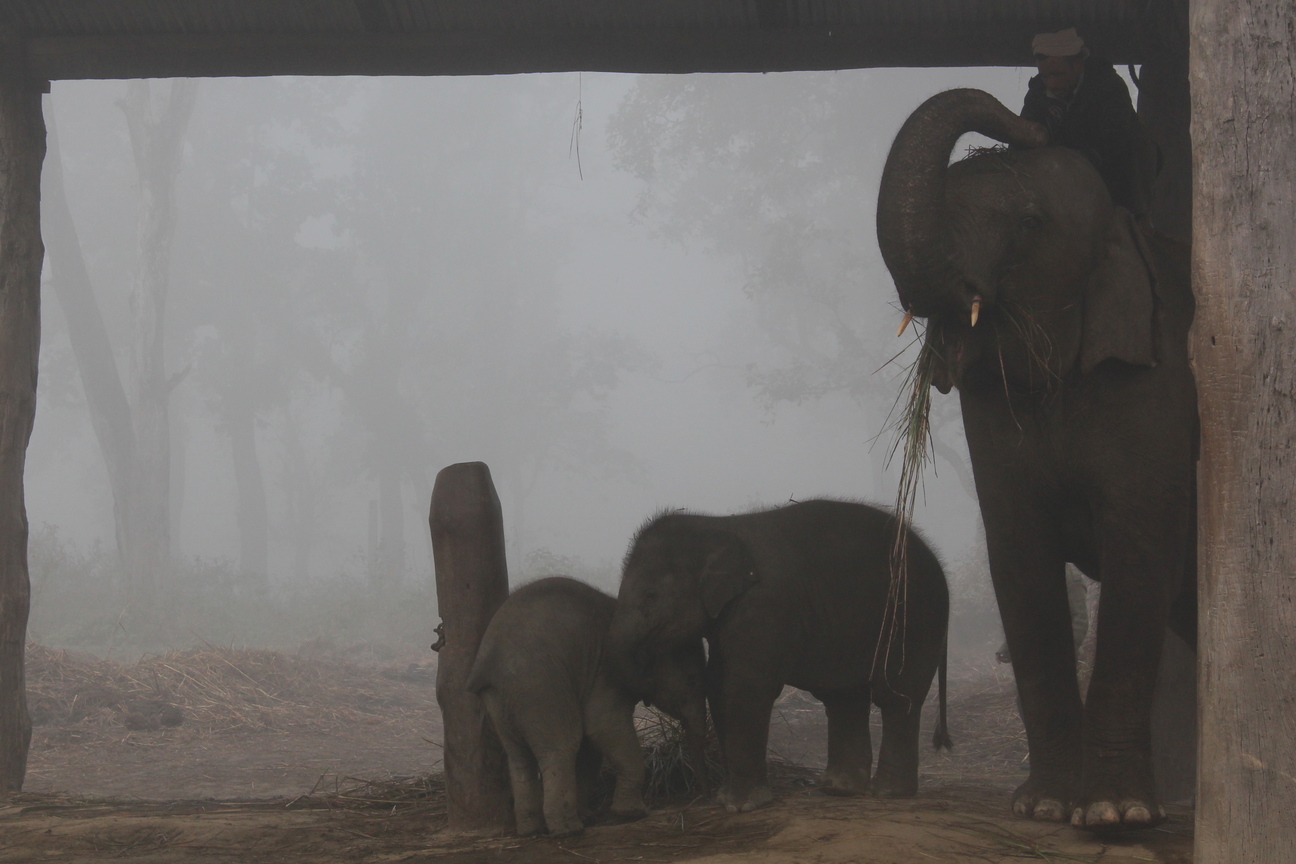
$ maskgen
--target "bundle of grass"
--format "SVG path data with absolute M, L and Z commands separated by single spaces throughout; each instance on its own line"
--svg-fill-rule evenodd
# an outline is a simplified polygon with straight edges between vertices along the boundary
M 686 799 L 692 799 L 704 794 L 705 790 L 717 788 L 723 777 L 723 768 L 715 735 L 709 734 L 701 765 L 693 764 L 685 744 L 684 730 L 679 722 L 654 708 L 646 708 L 636 719 L 636 725 L 643 750 L 646 770 L 644 797 L 650 808 Z
M 643 751 L 646 770 L 644 797 L 648 806 L 653 808 L 691 802 L 719 789 L 724 779 L 723 763 L 717 738 L 709 728 L 701 766 L 696 765 L 689 755 L 682 726 L 676 720 L 652 708 L 645 708 L 636 716 L 636 725 Z M 819 772 L 776 756 L 768 758 L 768 778 L 771 788 L 780 793 L 798 791 L 817 785 Z M 612 776 L 606 772 L 603 779 L 610 795 Z

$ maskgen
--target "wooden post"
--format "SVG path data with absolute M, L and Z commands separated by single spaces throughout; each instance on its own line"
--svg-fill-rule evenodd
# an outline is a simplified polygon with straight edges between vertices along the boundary
M 19 791 L 24 780 L 31 729 L 25 695 L 24 659 L 30 592 L 27 562 L 27 525 L 23 485 L 25 452 L 34 421 L 40 328 L 39 315 L 40 277 L 44 253 L 39 219 L 40 175 L 45 149 L 45 133 L 40 96 L 45 87 L 27 77 L 25 41 L 0 12 L 0 791 Z
M 1291 805 L 1296 788 L 1296 512 L 1296 240 L 1296 82 L 1292 64 L 1296 9 L 1291 0 L 1192 0 L 1190 68 L 1194 178 L 1193 275 L 1198 304 L 1192 346 L 1199 386 L 1202 427 L 1199 498 L 1201 736 L 1194 862 L 1198 864 L 1262 864 L 1296 861 L 1296 823 Z
M 432 491 L 429 521 L 435 564 L 438 605 L 444 629 L 437 674 L 437 696 L 444 722 L 444 765 L 448 797 L 449 822 L 451 830 L 496 831 L 512 824 L 512 803 L 506 758 L 478 697 L 468 692 L 465 685 L 486 626 L 509 592 L 501 506 L 487 466 L 480 462 L 453 464 L 439 471 Z

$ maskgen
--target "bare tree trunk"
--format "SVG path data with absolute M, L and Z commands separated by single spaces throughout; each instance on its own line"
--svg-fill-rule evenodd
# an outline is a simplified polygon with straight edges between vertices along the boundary
M 1296 534 L 1291 528 L 1296 505 L 1296 233 L 1296 5 L 1289 0 L 1194 0 L 1191 6 L 1191 77 L 1194 178 L 1193 275 L 1198 301 L 1192 346 L 1201 395 L 1202 449 L 1200 468 L 1200 636 L 1201 736 L 1194 862 L 1198 864 L 1255 864 L 1296 860 L 1296 825 L 1291 805 L 1296 779 Z
M 123 562 L 138 520 L 131 509 L 136 500 L 130 491 L 134 482 L 136 446 L 130 406 L 124 389 L 103 317 L 86 268 L 75 223 L 67 200 L 56 127 L 50 110 L 49 145 L 43 180 L 43 215 L 53 287 L 67 321 L 71 345 L 78 365 L 92 425 L 104 459 L 114 500 L 114 516 L 118 552 Z
M 380 518 L 379 571 L 381 581 L 389 587 L 402 584 L 405 576 L 406 562 L 402 484 L 402 473 L 399 466 L 392 461 L 382 466 L 379 481 Z
M 286 455 L 285 466 L 288 506 L 288 519 L 292 536 L 293 556 L 292 570 L 294 581 L 300 585 L 309 578 L 312 553 L 319 502 L 316 497 L 317 493 L 303 447 L 300 422 L 290 409 L 287 413 L 285 444 Z
M 257 453 L 255 437 L 255 413 L 251 406 L 227 401 L 226 423 L 231 442 L 232 457 L 237 494 L 237 519 L 240 541 L 239 575 L 251 588 L 260 589 L 268 588 L 268 518 L 264 479 Z
M 147 603 L 170 557 L 170 440 L 168 402 L 175 380 L 169 380 L 165 370 L 165 312 L 175 218 L 175 181 L 179 170 L 183 135 L 194 105 L 196 81 L 174 80 L 160 100 L 153 99 L 148 81 L 131 81 L 122 108 L 127 120 L 138 176 L 138 271 L 131 297 L 133 332 L 130 371 L 137 463 L 130 494 L 134 502 L 130 508 L 139 519 L 123 551 L 128 574 L 141 600 Z
M 0 16 L 0 791 L 19 791 L 24 780 L 31 729 L 25 694 L 24 655 L 30 596 L 27 556 L 28 525 L 25 509 L 23 482 L 25 453 L 34 421 L 40 331 L 39 310 L 41 268 L 44 255 L 40 229 L 40 173 L 45 150 L 45 130 L 41 109 L 41 86 L 27 78 L 25 42 Z

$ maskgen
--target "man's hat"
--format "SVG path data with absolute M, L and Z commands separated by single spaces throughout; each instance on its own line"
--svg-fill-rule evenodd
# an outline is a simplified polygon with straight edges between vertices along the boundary
M 1051 57 L 1068 57 L 1080 54 L 1085 50 L 1084 40 L 1079 36 L 1074 27 L 1051 33 L 1042 33 L 1035 35 L 1032 41 L 1032 54 Z

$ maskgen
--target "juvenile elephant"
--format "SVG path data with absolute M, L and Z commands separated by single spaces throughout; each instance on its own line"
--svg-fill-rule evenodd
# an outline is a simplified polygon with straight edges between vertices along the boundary
M 817 500 L 735 516 L 710 516 L 673 512 L 652 518 L 636 535 L 627 554 L 609 642 L 617 663 L 633 678 L 682 648 L 708 642 L 707 692 L 728 775 L 720 798 L 731 811 L 752 809 L 772 799 L 767 782 L 766 750 L 772 707 L 785 684 L 807 690 L 824 703 L 828 721 L 828 761 L 823 788 L 833 793 L 907 796 L 917 793 L 919 714 L 934 675 L 940 667 L 940 719 L 934 743 L 949 747 L 945 721 L 945 648 L 949 599 L 944 574 L 934 554 L 916 533 L 908 533 L 908 587 L 902 627 L 886 661 L 874 663 L 890 584 L 889 557 L 894 537 L 894 515 L 860 503 Z M 883 735 L 876 774 L 871 781 L 870 700 L 882 710 Z
M 633 709 L 641 697 L 654 700 L 662 709 L 704 734 L 704 726 L 695 725 L 699 711 L 706 717 L 700 667 L 691 671 L 686 661 L 674 670 L 651 670 L 642 691 L 629 689 L 616 675 L 607 661 L 605 642 L 616 601 L 591 586 L 566 577 L 549 577 L 523 586 L 513 591 L 488 624 L 470 674 L 467 689 L 480 695 L 508 757 L 518 836 L 529 836 L 547 829 L 551 836 L 565 836 L 582 831 L 581 809 L 606 757 L 617 777 L 610 811 L 621 818 L 637 818 L 647 813 L 642 794 L 645 767 L 633 723 Z M 702 743 L 689 740 L 688 747 L 701 753 Z
M 930 98 L 908 118 L 894 141 L 881 180 L 877 214 L 878 242 L 906 312 L 927 319 L 926 347 L 934 357 L 934 384 L 944 393 L 957 386 L 988 547 L 991 573 L 1018 685 L 1031 758 L 1031 776 L 1014 794 L 1013 810 L 1020 815 L 1098 829 L 1152 826 L 1165 817 L 1155 797 L 1150 754 L 1150 710 L 1165 625 L 1195 646 L 1195 466 L 1198 442 L 1197 396 L 1185 345 L 1194 309 L 1184 244 L 1148 232 L 1112 201 L 1098 172 L 1078 151 L 1044 146 L 1044 129 L 1015 115 L 987 93 L 955 89 Z M 1067 561 L 1103 584 L 1098 619 L 1096 660 L 1085 703 L 1078 692 L 1064 574 Z M 1014 145 L 948 164 L 956 140 L 973 130 Z

